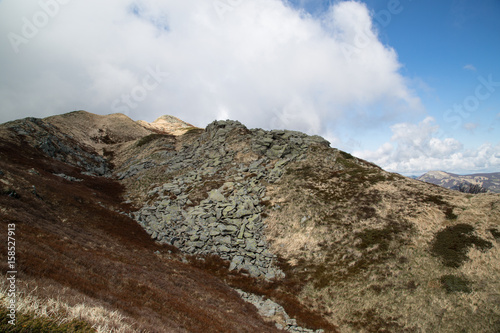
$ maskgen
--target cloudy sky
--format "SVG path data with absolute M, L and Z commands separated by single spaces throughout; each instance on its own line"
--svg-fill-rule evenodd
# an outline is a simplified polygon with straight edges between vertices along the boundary
M 0 122 L 31 116 L 42 117 L 77 110 L 86 110 L 98 114 L 123 113 L 134 119 L 152 121 L 164 114 L 174 115 L 202 128 L 215 119 L 238 119 L 250 128 L 286 128 L 324 136 L 336 147 L 376 163 L 389 171 L 419 175 L 431 169 L 462 173 L 500 172 L 500 0 L 376 0 L 354 1 L 284 0 L 22 0 L 0 0 Z

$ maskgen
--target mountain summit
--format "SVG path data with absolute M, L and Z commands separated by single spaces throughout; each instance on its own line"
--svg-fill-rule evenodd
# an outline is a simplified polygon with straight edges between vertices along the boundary
M 173 116 L 167 115 L 163 115 L 155 120 L 152 124 L 142 120 L 136 122 L 145 128 L 154 132 L 166 134 L 170 134 L 177 135 L 184 134 L 186 130 L 192 129 L 194 126 L 183 121 Z
M 236 121 L 214 121 L 202 130 L 171 116 L 163 116 L 152 123 L 136 122 L 121 114 L 101 116 L 81 111 L 43 119 L 27 118 L 0 125 L 0 170 L 2 231 L 6 236 L 9 225 L 16 224 L 17 238 L 19 302 L 31 299 L 42 304 L 61 303 L 48 318 L 32 307 L 22 314 L 29 326 L 36 316 L 42 316 L 45 323 L 61 320 L 75 326 L 98 328 L 102 331 L 203 332 L 451 332 L 469 331 L 496 332 L 500 329 L 500 195 L 491 193 L 469 195 L 384 171 L 375 165 L 332 147 L 325 139 L 295 131 L 251 129 Z M 79 316 L 70 316 L 78 305 L 89 311 Z M 5 244 L 2 251 L 3 272 L 8 272 Z

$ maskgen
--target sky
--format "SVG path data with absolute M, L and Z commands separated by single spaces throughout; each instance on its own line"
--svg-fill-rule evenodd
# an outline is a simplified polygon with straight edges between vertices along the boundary
M 353 1 L 285 0 L 86 0 L 0 0 L 0 123 L 26 117 L 43 117 L 79 110 L 100 114 L 123 113 L 135 120 L 153 121 L 161 115 L 170 114 L 201 128 L 216 119 L 237 119 L 250 128 L 289 129 L 323 136 L 335 147 L 377 164 L 388 171 L 409 175 L 419 175 L 432 170 L 440 170 L 462 174 L 500 171 L 500 0 L 375 0 Z

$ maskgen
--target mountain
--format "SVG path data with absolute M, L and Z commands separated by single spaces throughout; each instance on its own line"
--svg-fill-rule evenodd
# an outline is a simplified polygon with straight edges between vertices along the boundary
M 469 184 L 478 185 L 488 191 L 496 193 L 500 193 L 500 172 L 492 173 L 482 173 L 466 175 L 460 175 L 439 171 L 431 171 L 417 178 L 419 180 L 438 185 L 450 189 L 456 189 L 461 184 Z
M 466 331 L 497 332 L 500 328 L 500 195 L 492 193 L 469 195 L 387 172 L 371 163 L 334 148 L 323 138 L 294 131 L 251 129 L 236 121 L 215 121 L 202 130 L 167 115 L 150 124 L 117 114 L 102 116 L 80 111 L 43 119 L 27 118 L 0 125 L 0 177 L 1 233 L 5 235 L 15 226 L 16 278 L 19 295 L 18 319 L 26 325 L 55 325 L 71 331 L 162 332 L 304 332 L 454 332 Z M 7 244 L 1 243 L 1 272 L 8 273 Z M 8 281 L 3 280 L 3 312 L 8 312 Z

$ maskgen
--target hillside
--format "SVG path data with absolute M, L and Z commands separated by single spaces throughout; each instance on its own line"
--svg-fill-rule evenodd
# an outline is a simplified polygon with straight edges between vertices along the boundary
M 122 115 L 97 116 L 83 111 L 39 120 L 30 118 L 0 125 L 0 164 L 2 233 L 7 234 L 7 224 L 15 222 L 18 233 L 18 280 L 21 291 L 41 300 L 57 299 L 67 306 L 56 315 L 69 318 L 70 308 L 82 305 L 103 313 L 99 327 L 114 327 L 116 331 L 185 332 L 271 332 L 282 328 L 294 332 L 419 332 L 500 331 L 500 194 L 468 195 L 383 171 L 377 166 L 331 147 L 324 139 L 294 131 L 249 129 L 237 121 L 215 121 L 202 130 L 163 116 L 154 126 L 135 122 Z M 2 244 L 2 270 L 6 272 L 5 244 Z M 158 123 L 174 123 L 169 129 L 158 130 Z M 96 326 L 90 315 L 76 318 Z M 121 318 L 113 321 L 112 312 Z
M 419 180 L 438 185 L 450 189 L 456 189 L 459 184 L 469 184 L 478 185 L 491 192 L 496 193 L 500 193 L 500 172 L 492 173 L 482 173 L 466 175 L 461 175 L 440 171 L 431 171 L 417 178 Z

